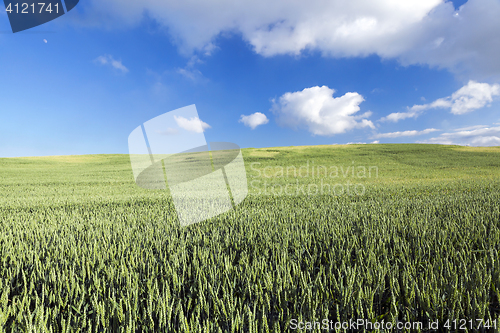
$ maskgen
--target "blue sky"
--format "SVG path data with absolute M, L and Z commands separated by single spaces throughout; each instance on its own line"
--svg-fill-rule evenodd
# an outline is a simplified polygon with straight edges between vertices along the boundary
M 434 0 L 403 1 L 397 9 L 390 0 L 353 0 L 349 9 L 335 1 L 324 9 L 324 1 L 300 2 L 241 1 L 236 5 L 228 0 L 208 3 L 198 0 L 181 2 L 153 0 L 143 3 L 130 0 L 84 0 L 67 15 L 35 28 L 12 35 L 6 13 L 0 14 L 0 60 L 3 65 L 0 74 L 0 157 L 108 153 L 128 153 L 127 138 L 134 128 L 150 119 L 166 112 L 192 104 L 196 105 L 200 119 L 211 127 L 205 130 L 206 141 L 228 141 L 246 147 L 363 143 L 437 143 L 482 146 L 500 146 L 500 47 L 499 28 L 500 2 L 496 0 L 476 0 L 449 2 Z

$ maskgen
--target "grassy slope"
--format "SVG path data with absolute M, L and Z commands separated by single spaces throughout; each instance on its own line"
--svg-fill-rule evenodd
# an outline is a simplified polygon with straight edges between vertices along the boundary
M 250 195 L 237 210 L 182 230 L 176 225 L 167 191 L 146 191 L 135 186 L 127 155 L 103 155 L 0 159 L 0 255 L 0 286 L 3 291 L 0 303 L 0 326 L 25 332 L 30 320 L 37 325 L 62 329 L 62 322 L 71 322 L 74 328 L 125 327 L 183 330 L 187 326 L 226 330 L 233 323 L 240 322 L 239 331 L 264 331 L 267 324 L 274 331 L 284 330 L 290 319 L 300 317 L 304 320 L 328 318 L 340 320 L 351 318 L 417 320 L 453 318 L 495 318 L 499 314 L 500 267 L 496 261 L 499 248 L 500 148 L 476 148 L 422 145 L 354 145 L 344 146 L 291 147 L 243 150 L 249 179 L 261 181 L 250 189 Z M 343 183 L 351 178 L 367 188 L 364 196 L 260 196 L 264 180 L 273 186 L 300 183 Z M 266 168 L 270 176 L 289 166 L 301 167 L 308 164 L 343 167 L 378 166 L 378 177 L 367 178 L 349 177 L 255 177 Z M 169 307 L 172 314 L 168 321 L 165 317 Z M 222 304 L 234 304 L 229 310 Z
M 322 178 L 332 184 L 343 183 L 345 179 L 353 179 L 369 186 L 398 186 L 434 184 L 471 180 L 495 181 L 500 179 L 500 147 L 482 148 L 409 144 L 407 145 L 367 145 L 286 147 L 243 150 L 249 181 L 258 175 L 255 169 L 262 170 L 269 166 L 274 168 L 267 171 L 267 175 L 275 175 L 282 166 L 285 170 L 285 177 L 279 179 L 275 177 L 267 178 L 261 176 L 261 182 L 253 183 L 263 185 L 264 181 L 279 184 L 295 183 L 292 172 L 286 173 L 286 167 L 295 166 L 297 170 L 309 162 L 309 177 L 299 178 L 300 182 L 309 183 Z M 128 155 L 87 155 L 81 156 L 36 157 L 0 159 L 0 186 L 2 194 L 0 201 L 0 206 L 70 203 L 79 203 L 96 200 L 120 201 L 141 197 L 164 197 L 164 192 L 141 190 L 134 183 Z M 363 179 L 349 175 L 345 177 L 339 172 L 339 178 L 311 176 L 312 165 L 319 166 L 326 166 L 330 171 L 332 166 L 343 167 L 378 166 L 378 177 Z

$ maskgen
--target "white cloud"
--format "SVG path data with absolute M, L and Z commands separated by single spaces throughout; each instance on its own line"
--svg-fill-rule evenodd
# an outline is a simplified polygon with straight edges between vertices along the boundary
M 469 81 L 468 85 L 464 86 L 456 92 L 451 95 L 451 101 L 446 100 L 443 104 L 447 102 L 451 102 L 451 113 L 456 114 L 462 114 L 479 109 L 492 102 L 494 96 L 500 96 L 500 85 L 498 84 L 490 85 L 486 83 L 478 83 L 474 81 Z
M 387 133 L 380 133 L 373 136 L 373 138 L 379 138 L 377 139 L 384 138 L 395 138 L 400 137 L 415 136 L 427 134 L 437 131 L 441 131 L 440 130 L 432 128 L 428 129 L 427 129 L 420 131 L 414 130 L 402 131 Z
M 99 56 L 99 57 L 95 59 L 95 61 L 103 65 L 108 64 L 108 60 L 107 56 Z
M 214 39 L 222 32 L 233 32 L 241 33 L 244 39 L 250 42 L 257 53 L 268 56 L 286 53 L 297 54 L 306 49 L 315 49 L 334 55 L 367 55 L 373 53 L 396 54 L 407 47 L 402 35 L 414 29 L 414 25 L 420 23 L 443 0 L 408 0 L 404 1 L 382 0 L 324 1 L 320 0 L 298 1 L 243 0 L 237 2 L 230 0 L 209 1 L 199 0 L 186 0 L 181 2 L 170 0 L 151 0 L 145 1 L 123 0 L 92 0 L 94 10 L 105 14 L 92 16 L 125 18 L 129 22 L 138 24 L 145 12 L 169 30 L 183 50 L 196 49 L 209 53 L 214 47 Z
M 392 113 L 387 116 L 380 119 L 380 121 L 389 121 L 396 122 L 408 118 L 416 118 L 429 109 L 444 108 L 449 109 L 452 114 L 458 115 L 467 113 L 484 107 L 490 104 L 496 96 L 500 96 L 500 84 L 495 84 L 491 85 L 486 83 L 480 83 L 470 80 L 468 84 L 459 89 L 450 96 L 445 98 L 441 98 L 429 104 L 415 105 L 408 109 L 408 112 L 404 112 Z
M 473 125 L 475 126 L 471 126 L 455 129 L 455 131 L 468 131 L 472 130 L 481 129 L 489 127 L 490 126 L 484 125 Z M 500 125 L 500 124 L 493 124 L 496 125 Z
M 193 81 L 195 81 L 199 78 L 203 77 L 201 72 L 199 70 L 195 69 L 182 68 L 178 68 L 177 71 L 177 73 Z
M 360 109 L 359 104 L 363 102 L 364 98 L 359 94 L 354 92 L 350 92 L 340 97 L 334 98 L 335 90 L 325 86 L 316 86 L 299 91 L 286 93 L 279 98 L 278 102 L 273 101 L 273 111 L 277 117 L 278 125 L 294 128 L 306 127 L 312 134 L 316 135 L 329 136 L 342 133 L 355 128 L 361 128 L 366 127 L 375 128 L 372 122 L 366 119 L 371 115 L 371 111 L 360 115 L 355 115 Z
M 45 43 L 47 43 L 49 42 L 45 39 L 43 39 L 44 44 Z
M 105 56 L 100 56 L 94 60 L 101 65 L 109 65 L 118 70 L 124 73 L 125 73 L 129 72 L 128 68 L 123 65 L 121 61 L 122 60 L 116 60 L 110 55 L 103 55 Z
M 365 0 L 335 1 L 313 0 L 308 1 L 252 0 L 220 0 L 216 1 L 194 0 L 175 1 L 171 0 L 90 0 L 91 9 L 88 13 L 89 24 L 100 18 L 106 25 L 112 18 L 121 28 L 125 22 L 137 25 L 145 15 L 154 19 L 169 32 L 182 51 L 188 53 L 196 49 L 203 54 L 210 54 L 215 47 L 214 43 L 217 37 L 228 32 L 239 34 L 261 55 L 270 56 L 281 54 L 299 54 L 307 50 L 316 50 L 327 56 L 341 57 L 378 55 L 384 58 L 395 58 L 406 64 L 425 64 L 448 69 L 455 73 L 477 80 L 486 77 L 500 77 L 500 63 L 497 58 L 500 53 L 500 40 L 497 36 L 500 29 L 500 2 L 496 0 L 469 0 L 456 12 L 451 1 L 435 0 Z
M 448 144 L 459 145 L 482 146 L 500 146 L 500 127 L 475 126 L 475 128 L 468 130 L 458 129 L 453 132 L 443 133 L 439 136 L 423 141 L 419 141 L 419 143 Z
M 401 54 L 399 58 L 404 64 L 427 64 L 435 67 L 447 69 L 458 75 L 463 79 L 486 80 L 500 80 L 500 63 L 497 58 L 500 51 L 500 40 L 497 35 L 500 30 L 500 2 L 496 0 L 468 0 L 457 12 L 450 1 L 440 4 L 424 19 L 415 32 L 415 43 L 412 48 Z
M 179 74 L 195 82 L 197 82 L 204 79 L 203 73 L 194 67 L 198 64 L 203 63 L 203 61 L 199 59 L 199 57 L 195 55 L 191 57 L 184 68 L 179 68 L 175 71 Z
M 206 129 L 211 128 L 211 126 L 201 120 L 197 117 L 193 117 L 189 119 L 185 118 L 181 116 L 174 116 L 174 118 L 178 126 L 188 131 L 194 132 L 197 133 L 201 133 L 205 131 Z
M 255 113 L 248 116 L 244 115 L 241 115 L 239 122 L 243 123 L 246 126 L 251 127 L 249 128 L 254 129 L 258 126 L 266 124 L 270 121 L 269 120 L 265 114 L 258 112 Z
M 384 122 L 388 121 L 392 122 L 396 122 L 409 118 L 416 118 L 423 112 L 410 109 L 409 110 L 408 112 L 400 112 L 392 113 L 387 116 L 380 119 L 380 121 Z

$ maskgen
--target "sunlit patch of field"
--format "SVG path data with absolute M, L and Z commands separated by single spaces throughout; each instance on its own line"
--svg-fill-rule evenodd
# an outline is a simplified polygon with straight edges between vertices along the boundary
M 461 146 L 453 146 L 452 149 L 455 150 L 459 151 L 476 152 L 483 152 L 500 153 L 500 146 L 492 147 L 479 147 Z

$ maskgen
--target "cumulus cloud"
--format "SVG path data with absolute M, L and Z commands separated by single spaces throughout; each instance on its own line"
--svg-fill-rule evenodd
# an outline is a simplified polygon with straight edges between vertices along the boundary
M 500 29 L 500 2 L 496 0 L 468 0 L 459 10 L 455 10 L 451 2 L 444 2 L 437 6 L 424 18 L 415 31 L 414 45 L 399 56 L 400 61 L 404 64 L 427 64 L 435 67 L 447 69 L 458 75 L 461 79 L 490 80 L 500 80 L 500 63 L 497 58 L 500 51 L 500 39 L 497 34 Z
M 377 139 L 384 138 L 395 138 L 402 137 L 415 136 L 427 134 L 437 131 L 439 131 L 438 129 L 430 128 L 431 129 L 427 129 L 420 131 L 414 130 L 402 131 L 387 133 L 380 133 L 373 136 L 373 138 L 379 138 Z
M 204 132 L 206 129 L 211 128 L 211 126 L 201 120 L 197 117 L 193 117 L 189 119 L 185 118 L 181 116 L 174 116 L 174 118 L 176 122 L 179 127 L 191 132 L 200 133 Z
M 258 112 L 255 113 L 247 116 L 245 115 L 241 115 L 239 122 L 243 123 L 246 126 L 251 128 L 252 130 L 261 125 L 268 124 L 269 120 L 265 114 Z
M 492 102 L 494 97 L 500 95 L 500 85 L 498 84 L 490 85 L 486 83 L 478 83 L 474 81 L 469 81 L 468 85 L 464 86 L 456 92 L 449 98 L 441 102 L 446 107 L 448 102 L 451 108 L 451 113 L 456 114 L 464 114 L 481 108 Z
M 122 60 L 116 60 L 110 55 L 103 55 L 105 56 L 100 56 L 94 60 L 96 62 L 102 65 L 109 65 L 118 70 L 124 73 L 125 73 L 129 72 L 128 68 L 123 65 L 121 61 Z
M 146 13 L 168 31 L 182 51 L 188 53 L 196 49 L 203 54 L 210 54 L 215 47 L 216 38 L 222 34 L 234 32 L 248 42 L 259 55 L 270 56 L 281 54 L 299 54 L 308 50 L 318 51 L 327 56 L 341 57 L 378 55 L 384 58 L 396 58 L 405 64 L 425 64 L 448 69 L 455 73 L 477 80 L 493 76 L 500 78 L 500 63 L 497 59 L 500 52 L 500 39 L 497 35 L 500 30 L 500 2 L 496 0 L 469 0 L 457 11 L 450 1 L 436 0 L 365 0 L 335 1 L 313 0 L 308 1 L 252 0 L 233 1 L 229 0 L 210 1 L 198 0 L 175 1 L 171 0 L 90 0 L 89 21 L 94 21 L 96 17 L 102 17 L 107 24 L 112 16 L 122 28 L 124 22 L 138 23 Z
M 324 1 L 320 0 L 302 1 L 293 1 L 245 0 L 236 2 L 229 0 L 212 1 L 194 0 L 186 0 L 181 2 L 170 0 L 152 0 L 139 2 L 131 0 L 92 0 L 95 10 L 104 11 L 108 14 L 126 17 L 128 22 L 139 22 L 145 12 L 164 26 L 168 28 L 181 47 L 188 49 L 211 50 L 216 36 L 223 32 L 234 31 L 242 34 L 243 38 L 251 43 L 257 53 L 267 56 L 279 54 L 297 54 L 306 49 L 317 49 L 333 55 L 367 55 L 373 53 L 396 54 L 408 47 L 402 35 L 414 29 L 414 25 L 420 23 L 443 0 L 411 0 L 403 1 L 381 0 Z
M 495 84 L 491 85 L 486 83 L 481 83 L 471 80 L 464 86 L 455 92 L 450 96 L 445 98 L 441 98 L 429 104 L 415 105 L 408 109 L 408 112 L 404 112 L 392 113 L 387 116 L 380 119 L 380 121 L 388 121 L 397 122 L 397 121 L 409 118 L 416 118 L 425 112 L 426 110 L 440 108 L 450 109 L 450 113 L 457 115 L 463 114 L 482 108 L 490 104 L 496 96 L 500 96 L 500 84 Z
M 325 86 L 316 86 L 299 91 L 286 93 L 280 97 L 278 101 L 273 101 L 273 106 L 272 110 L 277 117 L 278 125 L 294 128 L 306 127 L 313 135 L 329 136 L 342 133 L 355 128 L 369 127 L 373 129 L 375 128 L 372 122 L 367 119 L 371 114 L 371 111 L 360 115 L 355 115 L 360 109 L 359 104 L 363 102 L 364 98 L 359 94 L 354 92 L 350 92 L 340 97 L 334 98 L 335 90 Z
M 500 127 L 480 126 L 474 126 L 468 130 L 462 129 L 458 129 L 452 132 L 444 133 L 437 137 L 422 141 L 417 142 L 419 143 L 448 144 L 459 145 L 482 146 L 500 146 Z

